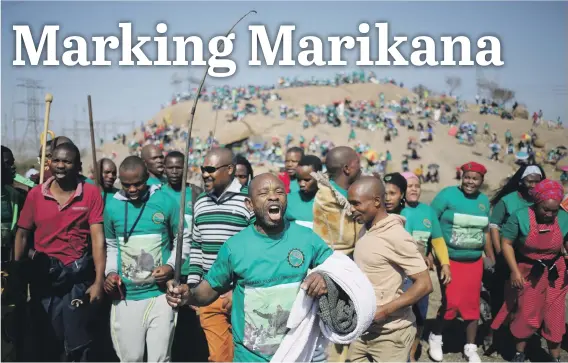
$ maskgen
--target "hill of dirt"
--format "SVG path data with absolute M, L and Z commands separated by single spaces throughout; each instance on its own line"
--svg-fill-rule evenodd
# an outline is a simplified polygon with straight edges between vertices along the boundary
M 260 113 L 246 116 L 242 121 L 228 122 L 227 120 L 232 111 L 213 111 L 211 103 L 199 101 L 192 136 L 206 137 L 213 129 L 216 137 L 222 145 L 247 136 L 255 136 L 267 139 L 277 136 L 283 140 L 288 134 L 292 135 L 296 143 L 301 135 L 308 141 L 316 135 L 322 140 L 331 140 L 336 145 L 347 145 L 354 146 L 356 142 L 347 142 L 350 128 L 344 121 L 340 127 L 334 127 L 328 124 L 302 129 L 304 104 L 323 105 L 349 97 L 352 101 L 365 100 L 378 100 L 380 92 L 384 93 L 386 102 L 397 101 L 406 96 L 413 99 L 416 95 L 409 90 L 390 84 L 377 84 L 367 83 L 344 85 L 336 87 L 318 86 L 279 89 L 275 91 L 283 98 L 278 101 L 268 101 L 267 107 L 273 111 L 274 116 L 265 116 Z M 498 162 L 489 160 L 488 140 L 483 140 L 479 135 L 476 146 L 459 145 L 456 138 L 448 135 L 449 125 L 436 124 L 435 129 L 434 142 L 425 144 L 419 149 L 420 161 L 410 160 L 410 171 L 422 164 L 436 163 L 440 165 L 440 185 L 426 184 L 424 188 L 426 196 L 443 187 L 454 184 L 455 168 L 468 161 L 475 161 L 485 164 L 488 170 L 486 181 L 490 189 L 496 188 L 502 180 L 516 170 L 511 155 Z M 399 135 L 390 144 L 383 143 L 383 132 L 356 129 L 357 141 L 367 142 L 378 152 L 391 151 L 393 161 L 388 167 L 393 171 L 399 170 L 404 155 L 408 152 L 406 148 L 409 137 L 418 137 L 419 132 L 399 127 Z M 502 145 L 505 131 L 510 128 L 516 141 L 524 133 L 531 129 L 532 121 L 519 118 L 509 121 L 493 115 L 480 115 L 476 105 L 470 105 L 468 111 L 459 115 L 461 120 L 469 122 L 476 121 L 481 133 L 484 123 L 489 123 L 492 132 L 496 132 Z M 189 116 L 193 101 L 184 101 L 161 110 L 151 119 L 159 123 L 165 118 L 169 118 L 174 125 L 184 126 Z M 539 139 L 545 143 L 545 148 L 550 148 L 565 144 L 568 137 L 568 130 L 549 130 L 543 126 L 536 129 Z M 112 142 L 104 145 L 98 152 L 98 157 L 116 154 L 115 161 L 118 165 L 128 154 L 128 147 Z M 297 119 L 281 119 L 278 115 L 280 104 L 284 104 L 300 113 Z M 90 167 L 90 157 L 86 156 L 84 161 L 85 171 Z M 250 101 L 260 109 L 261 100 Z M 416 117 L 412 117 L 416 124 Z M 183 149 L 181 143 L 178 148 Z M 549 173 L 554 171 L 548 168 Z

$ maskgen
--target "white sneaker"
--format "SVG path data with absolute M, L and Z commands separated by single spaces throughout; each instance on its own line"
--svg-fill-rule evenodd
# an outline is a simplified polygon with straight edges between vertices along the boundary
M 477 352 L 477 345 L 475 344 L 466 344 L 464 347 L 464 355 L 466 359 L 467 357 L 468 362 L 471 362 L 476 363 L 481 362 L 481 360 Z
M 428 352 L 431 359 L 435 361 L 440 362 L 443 360 L 443 354 L 442 345 L 443 347 L 442 335 L 436 335 L 432 333 L 430 333 L 428 340 L 429 348 Z

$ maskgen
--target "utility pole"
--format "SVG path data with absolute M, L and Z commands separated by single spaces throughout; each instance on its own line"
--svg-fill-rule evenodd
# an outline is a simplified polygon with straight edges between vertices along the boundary
M 26 106 L 26 117 L 17 117 L 13 119 L 16 122 L 26 124 L 23 134 L 17 135 L 14 127 L 13 131 L 15 135 L 15 141 L 17 145 L 17 153 L 20 154 L 28 152 L 31 145 L 36 146 L 31 150 L 35 153 L 39 147 L 39 138 L 41 131 L 42 120 L 39 112 L 46 106 L 42 103 L 44 87 L 41 86 L 41 82 L 37 80 L 26 78 L 18 79 L 19 83 L 17 86 L 17 91 L 25 92 L 25 99 L 14 102 L 17 104 L 22 104 Z M 22 127 L 18 127 L 18 129 L 22 129 Z M 24 149 L 28 147 L 28 151 Z
M 183 82 L 178 73 L 174 73 L 172 76 L 170 84 L 172 85 L 174 92 L 172 98 L 175 98 L 179 93 L 180 95 L 181 87 L 181 86 Z

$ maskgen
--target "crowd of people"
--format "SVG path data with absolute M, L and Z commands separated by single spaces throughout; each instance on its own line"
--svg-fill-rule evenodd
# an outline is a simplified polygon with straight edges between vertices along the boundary
M 2 233 L 3 307 L 13 309 L 9 318 L 3 317 L 3 335 L 11 340 L 15 361 L 168 361 L 207 360 L 217 362 L 240 361 L 416 361 L 423 338 L 433 361 L 444 360 L 444 343 L 451 321 L 461 318 L 465 335 L 462 353 L 468 362 L 481 362 L 478 346 L 481 292 L 484 275 L 489 276 L 493 319 L 485 353 L 507 333 L 514 338 L 509 359 L 520 363 L 531 355 L 526 342 L 537 333 L 547 341 L 550 361 L 560 361 L 561 342 L 565 332 L 565 301 L 568 285 L 565 257 L 568 238 L 568 215 L 562 183 L 547 178 L 541 166 L 524 163 L 491 200 L 481 190 L 488 169 L 475 161 L 462 164 L 459 184 L 443 188 L 429 205 L 420 201 L 423 178 L 409 171 L 366 175 L 361 166 L 361 152 L 347 146 L 333 146 L 321 157 L 307 153 L 305 147 L 287 145 L 282 172 L 256 174 L 248 159 L 226 148 L 210 145 L 199 166 L 202 182 L 194 185 L 181 179 L 187 155 L 149 143 L 117 165 L 109 158 L 98 160 L 98 182 L 82 174 L 80 151 L 69 138 L 61 136 L 47 143 L 43 180 L 27 190 L 15 181 L 15 159 L 10 149 L 2 147 Z M 434 283 L 428 270 L 435 270 L 442 290 L 442 304 L 428 336 L 423 335 Z M 199 331 L 205 338 L 202 345 L 183 330 Z M 186 199 L 182 209 L 179 200 L 184 187 Z

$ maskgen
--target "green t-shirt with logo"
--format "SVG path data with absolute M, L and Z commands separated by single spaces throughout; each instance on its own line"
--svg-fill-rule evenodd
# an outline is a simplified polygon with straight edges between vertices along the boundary
M 503 226 L 509 217 L 516 212 L 516 211 L 532 205 L 533 203 L 521 197 L 521 195 L 517 192 L 513 192 L 506 195 L 497 202 L 493 208 L 491 212 L 490 223 L 499 227 Z
M 287 220 L 292 221 L 299 224 L 309 228 L 313 228 L 313 208 L 315 196 L 308 200 L 303 200 L 301 192 L 293 192 L 288 195 L 288 202 L 285 216 Z
M 450 259 L 458 261 L 473 261 L 479 259 L 482 255 L 485 244 L 485 233 L 487 229 L 489 221 L 489 199 L 485 194 L 481 193 L 474 197 L 466 197 L 459 187 L 455 186 L 451 186 L 441 190 L 431 203 L 431 206 L 438 217 L 444 238 L 447 245 Z
M 433 239 L 443 237 L 439 221 L 437 215 L 431 207 L 423 203 L 419 203 L 413 207 L 408 205 L 403 208 L 400 214 L 406 218 L 405 228 L 413 237 L 417 243 L 419 251 L 425 256 L 428 250 L 430 242 Z
M 171 255 L 171 236 L 176 236 L 179 219 L 179 211 L 176 203 L 169 195 L 159 190 L 150 190 L 150 195 L 145 204 L 136 206 L 118 193 L 111 199 L 107 203 L 104 210 L 104 218 L 105 238 L 116 243 L 118 247 L 117 262 L 117 272 L 121 278 L 126 288 L 126 300 L 141 300 L 158 296 L 164 293 L 155 282 L 151 274 L 154 269 L 167 263 Z M 125 233 L 130 236 L 126 243 L 124 238 Z M 184 228 L 188 228 L 185 221 Z M 130 235 L 133 224 L 135 226 Z
M 309 270 L 323 263 L 333 252 L 325 242 L 310 229 L 287 221 L 285 229 L 279 236 L 269 236 L 259 233 L 253 224 L 226 241 L 221 248 L 215 262 L 205 278 L 216 291 L 225 293 L 234 285 L 231 319 L 233 329 L 234 355 L 234 362 L 268 362 L 277 350 L 287 331 L 286 325 L 291 308 L 303 281 Z
M 192 199 L 192 190 L 190 186 L 186 186 L 186 190 L 185 209 L 184 217 L 190 231 L 192 230 L 192 210 L 193 206 Z M 176 203 L 178 210 L 181 196 L 181 191 L 177 191 L 172 188 L 169 184 L 166 184 L 161 187 L 161 190 L 170 196 Z M 181 270 L 181 274 L 185 276 L 189 274 L 189 266 L 190 262 L 188 257 L 184 263 Z

